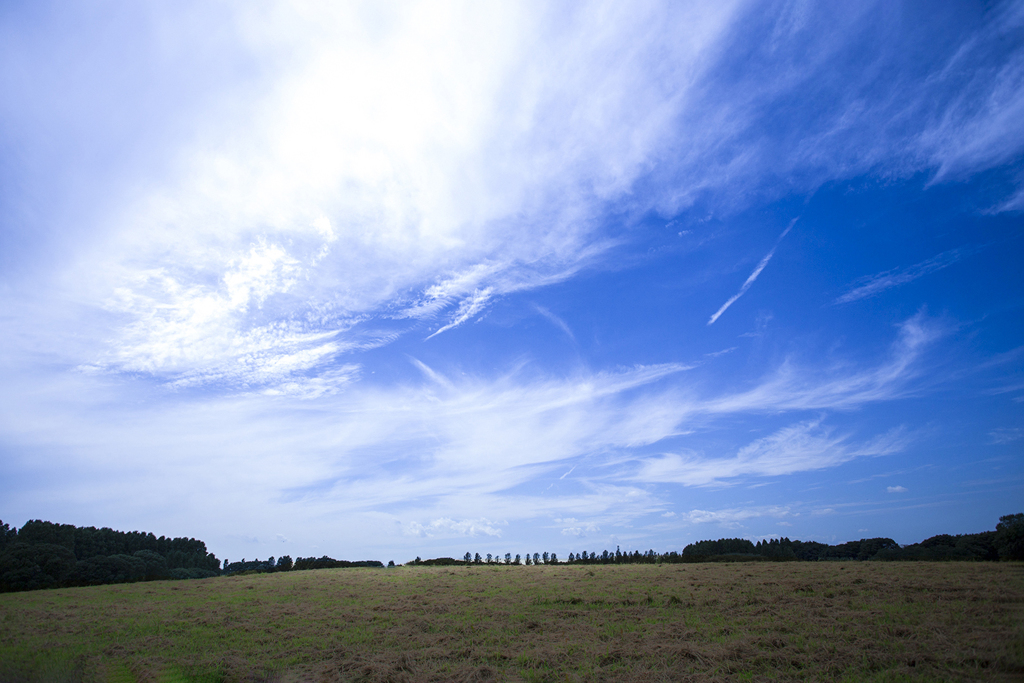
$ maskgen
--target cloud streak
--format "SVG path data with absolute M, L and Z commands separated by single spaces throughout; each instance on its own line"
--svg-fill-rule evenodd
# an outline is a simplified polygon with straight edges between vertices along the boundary
M 929 259 L 908 267 L 895 269 L 864 278 L 858 285 L 835 300 L 835 304 L 843 304 L 871 297 L 889 289 L 911 282 L 921 277 L 948 267 L 968 256 L 980 251 L 981 247 L 951 249 Z
M 793 219 L 787 228 L 781 233 L 772 249 L 765 255 L 751 274 L 743 284 L 738 292 L 726 301 L 708 320 L 707 326 L 711 326 L 721 315 L 751 287 L 773 256 L 781 241 L 785 237 L 795 224 L 797 219 Z
M 858 457 L 884 455 L 899 452 L 907 446 L 907 440 L 900 429 L 875 438 L 868 442 L 852 446 L 849 435 L 836 435 L 832 429 L 822 426 L 822 419 L 791 425 L 741 448 L 734 457 L 726 459 L 707 458 L 696 454 L 666 454 L 643 461 L 635 478 L 640 481 L 655 482 L 671 482 L 693 486 L 720 485 L 727 481 L 743 477 L 772 477 L 833 467 Z

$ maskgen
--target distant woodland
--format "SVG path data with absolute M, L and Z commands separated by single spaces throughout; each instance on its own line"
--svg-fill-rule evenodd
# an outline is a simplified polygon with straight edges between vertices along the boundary
M 170 538 L 140 531 L 124 532 L 108 528 L 82 527 L 32 519 L 18 530 L 0 521 L 0 593 L 50 588 L 97 585 L 155 580 L 196 579 L 240 573 L 347 567 L 384 567 L 380 561 L 349 562 L 326 557 L 293 559 L 287 556 L 266 561 L 222 562 L 208 551 L 205 542 L 192 538 Z
M 336 560 L 330 557 L 282 558 L 221 563 L 200 540 L 192 538 L 169 538 L 139 531 L 123 532 L 106 528 L 84 527 L 33 520 L 17 530 L 0 521 L 0 592 L 171 579 L 197 579 L 225 575 L 349 567 L 385 567 L 377 560 L 354 561 Z M 794 561 L 979 561 L 1024 560 L 1024 512 L 1001 517 L 995 530 L 973 534 L 937 535 L 915 544 L 903 546 L 888 538 L 872 538 L 835 545 L 784 538 L 755 542 L 737 538 L 699 541 L 686 546 L 681 552 L 611 551 L 570 553 L 564 562 L 553 552 L 498 556 L 467 553 L 460 559 L 446 557 L 423 560 L 418 557 L 408 564 L 424 566 L 490 564 L 518 565 Z

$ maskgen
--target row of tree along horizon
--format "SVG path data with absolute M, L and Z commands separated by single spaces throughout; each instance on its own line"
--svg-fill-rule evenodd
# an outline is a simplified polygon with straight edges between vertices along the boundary
M 338 560 L 325 556 L 292 559 L 288 554 L 277 559 L 222 562 L 208 551 L 204 542 L 193 538 L 171 538 L 138 531 L 127 532 L 31 520 L 19 530 L 0 522 L 0 592 L 155 580 L 212 578 L 216 576 L 334 568 L 385 567 L 377 560 L 352 561 Z M 957 561 L 1024 560 L 1024 512 L 1001 517 L 995 530 L 974 534 L 938 535 L 912 545 L 901 546 L 890 538 L 872 538 L 835 545 L 781 538 L 754 542 L 736 537 L 701 541 L 687 545 L 681 552 L 610 551 L 569 553 L 565 562 L 554 553 L 488 555 L 467 552 L 461 559 L 445 557 L 424 560 L 418 557 L 406 564 L 415 566 L 492 565 L 620 564 L 761 561 Z

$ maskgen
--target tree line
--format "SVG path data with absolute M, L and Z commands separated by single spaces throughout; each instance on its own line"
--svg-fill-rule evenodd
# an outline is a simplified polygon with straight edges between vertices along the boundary
M 286 571 L 296 571 L 318 569 L 351 568 L 361 567 L 380 568 L 385 566 L 382 562 L 375 560 L 352 561 L 338 560 L 325 556 L 319 558 L 313 557 L 300 557 L 294 560 L 290 556 L 286 555 L 276 559 L 272 556 L 266 561 L 255 560 L 230 563 L 225 559 L 222 571 L 223 575 L 279 572 Z M 395 566 L 392 561 L 389 566 Z
M 221 563 L 206 547 L 205 542 L 192 538 L 171 538 L 138 531 L 125 532 L 31 520 L 18 530 L 0 521 L 0 592 L 169 579 L 193 579 L 224 575 L 337 568 L 384 567 L 380 560 L 348 561 L 324 557 L 275 558 Z M 979 561 L 1024 560 L 1024 512 L 1001 517 L 995 530 L 973 534 L 937 535 L 905 547 L 888 538 L 873 538 L 833 545 L 782 538 L 755 542 L 738 538 L 704 540 L 686 545 L 681 552 L 630 551 L 570 552 L 564 562 L 554 552 L 494 555 L 467 552 L 461 559 L 445 557 L 424 560 L 418 557 L 408 564 L 428 566 L 500 564 L 513 565 L 679 563 L 725 561 L 916 561 Z
M 220 561 L 208 551 L 204 542 L 193 538 L 171 538 L 138 531 L 128 532 L 116 531 L 109 528 L 81 527 L 32 519 L 18 530 L 0 521 L 0 592 L 7 592 L 71 586 L 85 586 L 162 579 L 187 579 L 213 577 L 219 574 Z
M 97 585 L 171 579 L 195 579 L 234 574 L 350 567 L 384 567 L 383 563 L 372 560 L 351 562 L 327 557 L 300 557 L 293 561 L 291 556 L 238 562 L 221 561 L 207 550 L 205 542 L 192 538 L 171 538 L 138 531 L 124 532 L 108 528 L 82 527 L 32 519 L 18 530 L 0 520 L 0 593 L 50 588 Z
M 783 538 L 753 542 L 747 539 L 729 538 L 701 541 L 689 544 L 680 552 L 657 553 L 652 549 L 642 553 L 638 550 L 624 553 L 617 547 L 615 551 L 569 553 L 564 564 L 607 564 L 680 563 L 726 561 L 867 561 L 979 561 L 1024 560 L 1024 513 L 1001 516 L 995 530 L 972 534 L 949 535 L 939 534 L 914 544 L 902 546 L 890 538 L 868 538 L 834 545 Z M 461 559 L 446 557 L 423 560 L 419 556 L 408 564 L 430 566 L 490 564 L 525 565 L 563 564 L 554 553 L 526 553 L 525 558 L 519 554 L 493 555 L 467 552 Z

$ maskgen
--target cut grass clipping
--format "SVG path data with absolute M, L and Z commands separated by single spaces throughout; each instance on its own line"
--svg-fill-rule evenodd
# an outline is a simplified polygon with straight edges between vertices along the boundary
M 652 565 L 405 567 L 390 569 L 339 569 L 64 589 L 0 595 L 0 679 L 6 683 L 119 681 L 432 681 L 455 680 L 568 681 L 797 681 L 882 681 L 1021 680 L 1024 676 L 1024 566 L 1019 563 L 878 563 L 874 562 Z

